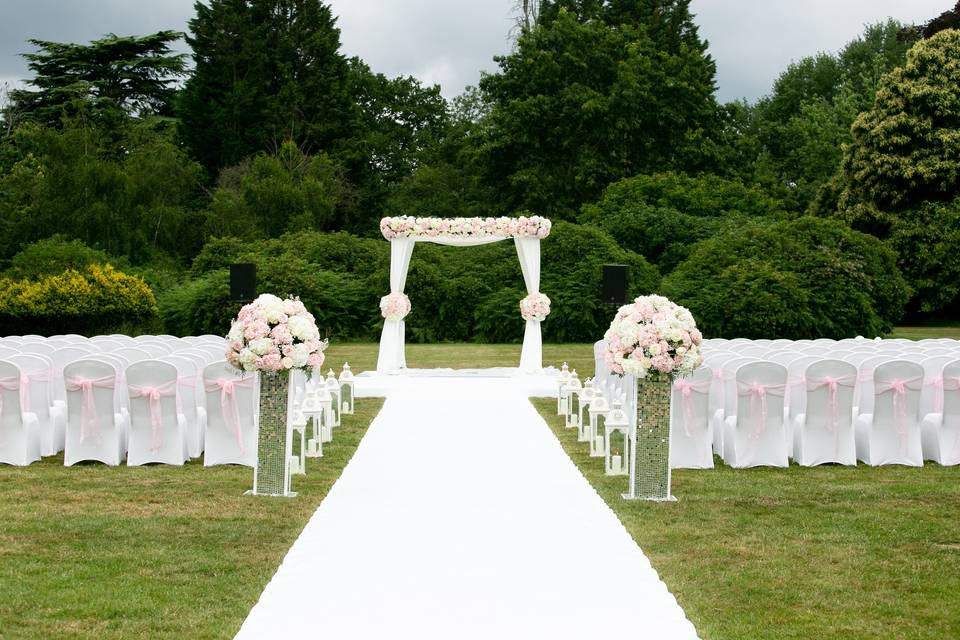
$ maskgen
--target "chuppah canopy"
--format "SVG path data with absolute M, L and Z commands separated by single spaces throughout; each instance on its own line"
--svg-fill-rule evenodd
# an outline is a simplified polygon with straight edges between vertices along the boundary
M 410 312 L 410 302 L 403 292 L 414 244 L 419 241 L 454 246 L 473 246 L 510 239 L 514 240 L 528 296 L 520 302 L 521 313 L 526 323 L 519 369 L 526 372 L 539 372 L 542 368 L 542 343 L 540 323 L 549 312 L 549 299 L 539 292 L 540 276 L 540 240 L 549 235 L 551 224 L 549 220 L 537 216 L 513 218 L 422 218 L 405 216 L 384 218 L 381 222 L 381 233 L 391 243 L 390 294 L 381 299 L 381 311 L 385 319 L 378 358 L 377 372 L 392 372 L 405 368 L 405 316 Z

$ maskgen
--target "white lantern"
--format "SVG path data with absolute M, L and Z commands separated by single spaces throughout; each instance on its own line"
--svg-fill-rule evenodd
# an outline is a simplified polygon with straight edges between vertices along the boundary
M 565 416 L 565 427 L 572 428 L 578 426 L 578 417 L 580 414 L 580 406 L 581 399 L 580 395 L 583 389 L 582 385 L 577 375 L 576 370 L 572 370 L 569 381 L 566 387 L 567 395 L 567 403 Z
M 558 380 L 558 394 L 557 415 L 567 415 L 567 396 L 566 387 L 570 380 L 570 372 L 567 363 L 563 362 L 561 370 Z
M 349 364 L 345 362 L 342 370 L 339 376 L 341 403 L 341 413 L 345 415 L 353 415 L 355 407 L 355 381 Z
M 630 454 L 631 444 L 629 419 L 622 407 L 622 403 L 619 399 L 614 401 L 613 406 L 605 422 L 602 440 L 596 443 L 603 446 L 600 454 L 605 458 L 605 475 L 628 475 L 628 462 Z
M 593 440 L 593 434 L 604 433 L 604 424 L 607 418 L 609 411 L 609 405 L 604 394 L 596 392 L 589 408 L 589 421 L 584 424 L 582 423 L 578 431 L 578 442 L 589 442 Z
M 292 475 L 305 475 L 305 458 L 306 454 L 305 443 L 305 436 L 307 420 L 302 410 L 295 407 L 290 413 L 289 421 L 290 427 L 294 434 L 299 434 L 300 438 L 300 450 L 299 455 L 291 455 L 289 468 Z
M 328 372 L 327 377 L 325 382 L 327 390 L 331 396 L 331 410 L 332 418 L 331 427 L 339 427 L 341 423 L 341 416 L 340 386 L 332 368 Z
M 589 378 L 585 382 L 582 390 L 579 396 L 577 423 L 578 428 L 581 428 L 585 421 L 589 424 L 589 407 L 597 395 L 593 383 L 593 379 Z

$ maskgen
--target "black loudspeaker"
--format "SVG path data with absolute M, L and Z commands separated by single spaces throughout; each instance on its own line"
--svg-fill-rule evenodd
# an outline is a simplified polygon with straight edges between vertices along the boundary
M 230 293 L 232 301 L 243 302 L 248 302 L 253 301 L 256 297 L 256 265 L 251 263 L 230 264 Z
M 602 298 L 604 303 L 613 304 L 624 304 L 627 302 L 628 290 L 628 266 L 616 264 L 604 264 L 603 269 Z

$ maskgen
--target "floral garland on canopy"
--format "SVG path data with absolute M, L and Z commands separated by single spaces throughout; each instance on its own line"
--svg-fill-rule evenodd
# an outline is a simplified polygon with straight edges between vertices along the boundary
M 380 303 L 381 314 L 385 319 L 398 321 L 404 319 L 409 313 L 411 309 L 411 304 L 409 299 L 404 293 L 392 293 L 381 298 Z
M 550 312 L 550 301 L 549 297 L 541 293 L 535 293 L 529 295 L 520 301 L 520 308 L 523 319 L 528 321 L 533 320 L 539 322 L 544 321 Z
M 640 379 L 650 376 L 682 377 L 690 374 L 702 364 L 701 345 L 702 337 L 689 310 L 660 295 L 637 297 L 634 302 L 621 307 L 604 337 L 607 343 L 606 364 L 614 374 L 621 375 L 628 374 Z
M 382 218 L 380 226 L 384 239 L 391 240 L 397 238 L 482 238 L 486 237 L 497 238 L 508 238 L 527 237 L 541 239 L 545 238 L 550 234 L 551 223 L 548 219 L 538 216 L 522 216 L 515 218 L 506 217 L 446 218 L 401 216 Z

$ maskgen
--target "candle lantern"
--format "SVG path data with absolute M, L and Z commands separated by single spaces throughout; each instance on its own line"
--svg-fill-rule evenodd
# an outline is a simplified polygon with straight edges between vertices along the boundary
M 320 383 L 317 388 L 317 397 L 321 410 L 314 415 L 314 434 L 320 441 L 324 443 L 332 441 L 333 431 L 332 397 L 325 384 Z
M 563 362 L 561 370 L 558 380 L 557 415 L 567 415 L 567 394 L 566 387 L 570 380 L 570 372 L 567 363 Z
M 331 414 L 332 418 L 331 427 L 339 427 L 341 423 L 341 415 L 342 409 L 341 405 L 340 386 L 332 368 L 328 372 L 327 377 L 325 382 L 327 390 L 331 396 Z
M 564 416 L 565 420 L 565 427 L 572 428 L 578 426 L 578 417 L 580 414 L 581 393 L 583 389 L 582 385 L 575 370 L 573 370 L 566 388 L 567 394 L 566 412 Z
M 299 435 L 300 444 L 299 453 L 290 455 L 290 473 L 293 475 L 306 475 L 305 462 L 306 452 L 305 437 L 307 421 L 303 411 L 295 407 L 290 415 L 290 426 L 294 436 Z
M 339 376 L 341 404 L 341 413 L 344 415 L 353 415 L 355 407 L 355 381 L 349 364 L 345 362 L 342 370 Z
M 605 459 L 605 475 L 628 475 L 628 463 L 631 444 L 629 420 L 620 400 L 616 400 L 605 422 L 602 443 L 603 448 L 601 454 Z
M 579 396 L 577 423 L 578 430 L 583 427 L 585 421 L 589 424 L 589 407 L 594 400 L 596 391 L 594 387 L 593 379 L 588 378 L 585 382 Z
M 595 439 L 594 434 L 604 433 L 604 424 L 607 418 L 609 411 L 609 405 L 607 399 L 604 394 L 595 392 L 593 399 L 589 408 L 589 420 L 580 426 L 578 432 L 578 442 L 589 442 Z

